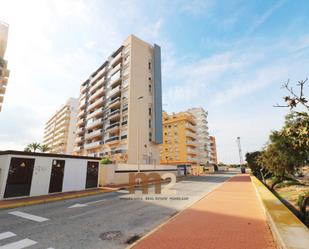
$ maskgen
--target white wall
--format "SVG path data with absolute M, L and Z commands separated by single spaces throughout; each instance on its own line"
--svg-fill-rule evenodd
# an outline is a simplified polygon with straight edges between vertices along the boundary
M 0 155 L 0 167 L 1 171 L 0 176 L 0 199 L 3 199 L 7 179 L 10 162 L 12 157 L 21 158 L 34 158 L 35 160 L 30 192 L 30 196 L 35 196 L 44 195 L 48 194 L 49 190 L 50 179 L 53 160 L 65 160 L 64 175 L 62 192 L 84 190 L 86 185 L 87 167 L 87 161 L 99 161 L 97 160 L 74 158 L 66 158 L 42 156 L 20 155 Z

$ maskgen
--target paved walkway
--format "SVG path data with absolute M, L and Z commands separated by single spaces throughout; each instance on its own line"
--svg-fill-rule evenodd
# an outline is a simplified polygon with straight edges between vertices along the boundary
M 133 249 L 154 249 L 158 248 L 163 249 L 190 249 L 188 248 L 201 249 L 275 249 L 276 247 L 270 230 L 267 224 L 262 208 L 250 179 L 249 175 L 238 175 L 226 182 L 195 204 L 181 213 L 135 245 Z

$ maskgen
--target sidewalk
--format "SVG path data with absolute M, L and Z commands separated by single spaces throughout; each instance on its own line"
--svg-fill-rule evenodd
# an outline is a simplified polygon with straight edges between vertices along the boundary
M 59 201 L 64 200 L 76 198 L 93 195 L 111 192 L 118 190 L 119 189 L 111 188 L 96 188 L 98 189 L 93 189 L 80 191 L 76 191 L 46 195 L 34 197 L 29 197 L 13 199 L 5 200 L 0 200 L 0 210 L 3 209 L 16 208 L 16 207 L 32 205 L 51 202 Z
M 189 248 L 199 249 L 275 249 L 276 246 L 269 228 L 264 214 L 249 175 L 238 175 L 223 184 L 201 200 L 182 212 L 137 243 L 133 248 L 136 249 L 154 249 L 158 248 L 163 249 L 191 249 Z

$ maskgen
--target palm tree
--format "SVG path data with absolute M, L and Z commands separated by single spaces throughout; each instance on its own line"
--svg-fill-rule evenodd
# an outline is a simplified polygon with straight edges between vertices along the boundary
M 34 142 L 30 144 L 24 149 L 24 151 L 31 152 L 35 152 L 39 149 L 40 149 L 41 146 L 40 143 Z
M 47 146 L 49 145 L 43 144 L 41 145 L 40 146 L 40 151 L 43 152 L 47 152 L 51 149 Z

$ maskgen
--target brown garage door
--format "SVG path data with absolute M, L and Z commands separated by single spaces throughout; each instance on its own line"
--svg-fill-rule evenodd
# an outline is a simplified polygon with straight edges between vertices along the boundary
M 6 186 L 4 196 L 4 198 L 23 196 L 29 196 L 30 192 L 35 159 L 25 158 L 16 158 L 12 157 L 11 160 L 8 174 Z

